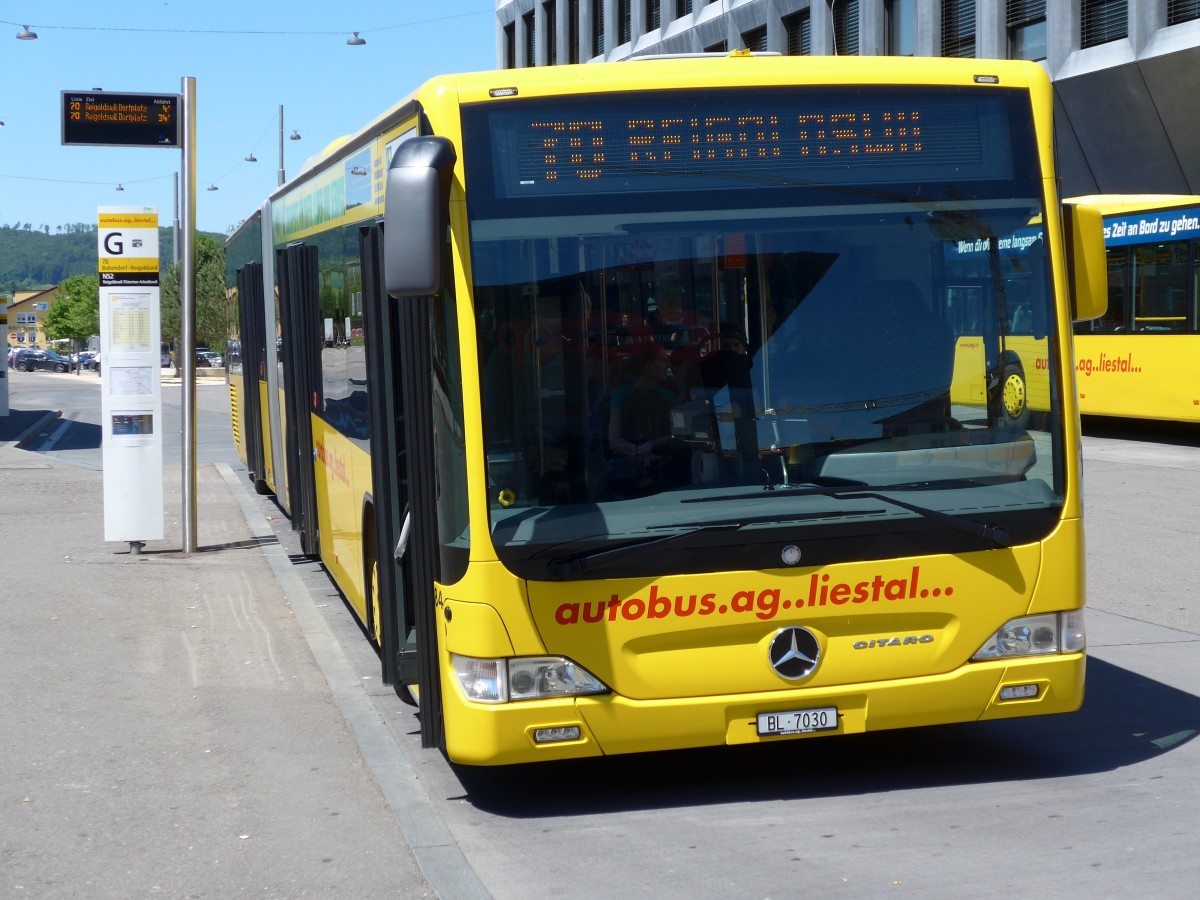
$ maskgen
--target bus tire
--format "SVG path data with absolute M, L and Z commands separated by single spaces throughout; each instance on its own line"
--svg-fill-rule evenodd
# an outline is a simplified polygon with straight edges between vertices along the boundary
M 272 493 L 270 486 L 263 479 L 257 478 L 253 478 L 253 486 L 256 493 L 260 495 L 268 495 Z
M 1015 362 L 1006 362 L 1003 367 L 1000 385 L 1000 415 L 1002 426 L 1013 429 L 1027 429 L 1030 416 L 1028 403 L 1027 384 L 1022 367 Z
M 382 648 L 382 629 L 381 600 L 379 586 L 379 569 L 377 547 L 373 528 L 364 521 L 363 538 L 364 589 L 365 622 L 368 638 L 377 650 Z M 372 518 L 370 505 L 366 510 L 368 520 Z

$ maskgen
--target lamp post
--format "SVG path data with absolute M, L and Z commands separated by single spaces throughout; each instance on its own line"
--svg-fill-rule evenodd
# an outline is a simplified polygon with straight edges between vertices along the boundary
M 285 181 L 284 156 L 284 106 L 281 104 L 278 111 L 279 129 L 279 157 L 278 180 L 278 185 L 282 186 Z
M 278 117 L 279 123 L 279 154 L 278 185 L 282 186 L 286 180 L 284 162 L 284 107 L 280 104 Z M 289 138 L 290 140 L 297 141 L 301 139 L 301 136 L 297 130 L 293 130 Z
M 174 202 L 172 232 L 172 249 L 173 261 L 177 266 L 180 261 L 180 196 L 179 173 L 175 171 L 174 176 L 174 185 L 173 196 Z

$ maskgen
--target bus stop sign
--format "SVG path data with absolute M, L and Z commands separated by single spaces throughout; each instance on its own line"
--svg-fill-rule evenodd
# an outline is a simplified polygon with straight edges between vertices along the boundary
M 124 93 L 62 91 L 62 145 L 121 146 L 153 146 L 175 148 L 179 146 L 179 112 L 181 108 L 181 96 L 173 94 Z

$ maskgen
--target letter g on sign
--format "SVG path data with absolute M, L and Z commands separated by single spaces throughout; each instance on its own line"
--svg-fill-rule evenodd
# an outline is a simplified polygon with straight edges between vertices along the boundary
M 124 245 L 121 232 L 112 232 L 105 235 L 103 240 L 105 249 L 108 253 L 114 256 L 122 255 L 124 251 Z

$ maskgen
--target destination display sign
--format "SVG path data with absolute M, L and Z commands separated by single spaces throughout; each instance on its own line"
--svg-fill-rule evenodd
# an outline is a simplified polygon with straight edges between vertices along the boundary
M 103 91 L 62 91 L 62 145 L 120 146 L 152 146 L 174 148 L 179 147 L 179 117 L 181 98 L 176 94 L 114 93 Z
M 1019 106 L 1019 95 L 998 90 L 859 87 L 852 89 L 806 88 L 711 91 L 703 94 L 649 91 L 629 96 L 586 95 L 565 101 L 537 99 L 480 105 L 464 111 L 465 145 L 490 147 L 490 154 L 466 162 L 481 169 L 473 185 L 492 183 L 496 201 L 603 194 L 764 189 L 772 191 L 792 187 L 869 184 L 922 184 L 928 181 L 983 182 L 1012 178 L 1015 157 L 1035 152 L 1028 106 Z

